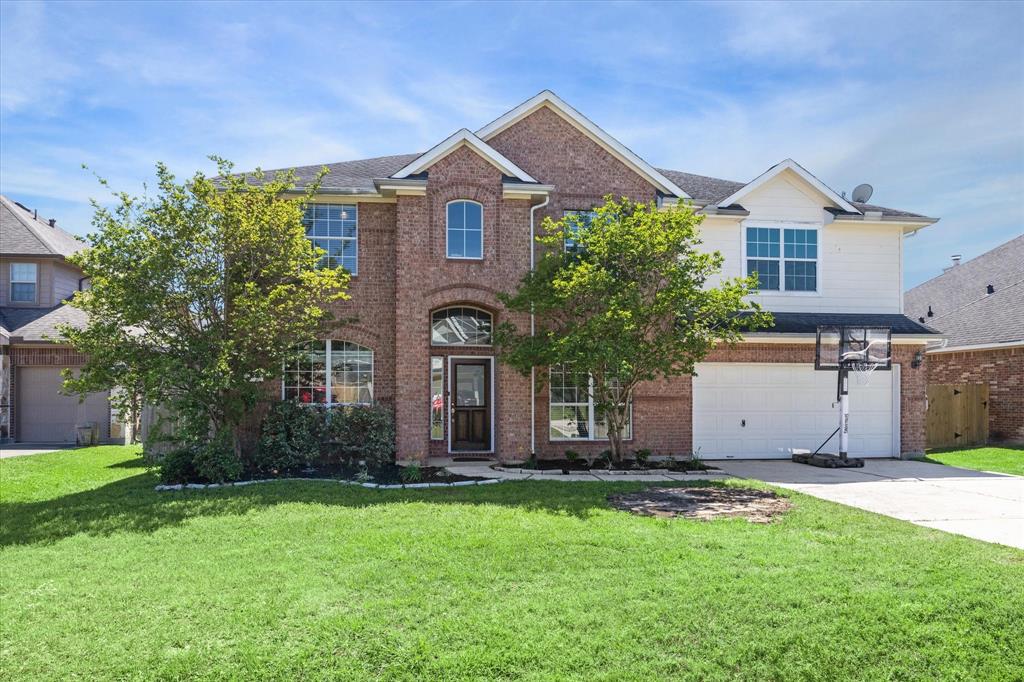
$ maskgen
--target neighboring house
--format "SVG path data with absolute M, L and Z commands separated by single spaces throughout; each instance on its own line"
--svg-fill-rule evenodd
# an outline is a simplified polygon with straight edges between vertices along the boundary
M 63 302 L 83 285 L 83 273 L 64 259 L 83 247 L 83 243 L 57 226 L 54 221 L 45 222 L 21 204 L 0 195 L 0 359 L 0 441 L 71 443 L 76 441 L 76 426 L 94 424 L 98 439 L 110 437 L 110 410 L 106 393 L 91 394 L 83 403 L 77 397 L 60 395 L 61 370 L 82 365 L 83 358 L 68 347 L 53 342 L 59 336 L 56 328 L 60 323 L 85 324 L 85 313 Z
M 705 458 L 788 458 L 793 448 L 815 448 L 836 428 L 835 373 L 814 371 L 815 333 L 818 324 L 883 325 L 893 327 L 894 371 L 873 373 L 868 384 L 852 384 L 851 453 L 869 457 L 923 452 L 926 378 L 919 359 L 935 332 L 903 315 L 902 264 L 904 237 L 935 222 L 934 218 L 846 200 L 792 160 L 780 162 L 747 184 L 655 168 L 552 93 L 546 90 L 476 131 L 462 129 L 424 153 L 333 163 L 307 216 L 309 237 L 326 250 L 329 262 L 352 270 L 351 301 L 338 304 L 336 312 L 360 318 L 313 348 L 306 362 L 287 368 L 281 396 L 317 403 L 385 402 L 396 409 L 398 459 L 423 461 L 427 456 L 491 455 L 508 460 L 561 456 L 567 448 L 593 454 L 607 447 L 600 421 L 584 389 L 588 379 L 557 368 L 536 368 L 549 377 L 531 399 L 531 381 L 497 360 L 490 333 L 505 315 L 497 294 L 512 290 L 534 262 L 534 240 L 543 218 L 592 209 L 608 194 L 667 205 L 690 201 L 707 216 L 701 231 L 706 246 L 725 255 L 724 276 L 760 272 L 762 289 L 755 299 L 777 315 L 774 329 L 750 335 L 734 348 L 718 348 L 697 369 L 697 376 L 650 383 L 636 391 L 628 446 L 666 454 L 698 453 Z M 301 181 L 314 177 L 321 165 L 296 169 Z M 529 325 L 528 316 L 514 315 L 515 323 Z
M 930 384 L 987 384 L 989 388 L 989 438 L 993 441 L 1024 442 L 1024 234 L 972 260 L 959 264 L 959 257 L 940 275 L 908 291 L 904 297 L 906 314 L 941 332 L 946 338 L 944 346 L 929 349 L 927 364 Z

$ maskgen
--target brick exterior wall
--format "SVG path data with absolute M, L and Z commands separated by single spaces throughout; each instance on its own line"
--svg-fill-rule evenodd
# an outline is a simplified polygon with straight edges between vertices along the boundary
M 929 384 L 989 384 L 989 441 L 994 442 L 1024 442 L 1024 348 L 1013 348 L 930 354 L 927 359 Z

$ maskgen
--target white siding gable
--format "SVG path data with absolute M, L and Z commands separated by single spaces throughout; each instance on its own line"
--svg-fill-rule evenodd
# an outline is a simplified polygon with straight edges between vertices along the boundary
M 788 170 L 743 198 L 742 206 L 751 213 L 747 218 L 709 216 L 701 227 L 704 249 L 720 251 L 724 258 L 723 275 L 727 277 L 744 276 L 745 272 L 745 228 L 749 226 L 784 228 L 818 229 L 818 290 L 814 292 L 765 291 L 754 297 L 765 309 L 777 311 L 900 313 L 902 298 L 902 229 L 898 225 L 879 223 L 855 222 L 834 223 L 825 208 L 830 205 L 825 196 Z

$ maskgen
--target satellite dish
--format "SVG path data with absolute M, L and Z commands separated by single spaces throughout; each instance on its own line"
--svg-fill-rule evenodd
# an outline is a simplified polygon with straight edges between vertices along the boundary
M 866 203 L 871 197 L 873 193 L 873 188 L 870 184 L 864 183 L 854 188 L 852 195 L 852 201 L 860 203 Z

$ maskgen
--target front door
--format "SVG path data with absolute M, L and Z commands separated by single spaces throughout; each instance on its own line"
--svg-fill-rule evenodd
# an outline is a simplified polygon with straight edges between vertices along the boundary
M 451 436 L 450 447 L 452 451 L 489 451 L 491 447 L 491 359 L 452 358 L 451 363 L 451 387 L 450 392 L 451 414 Z

